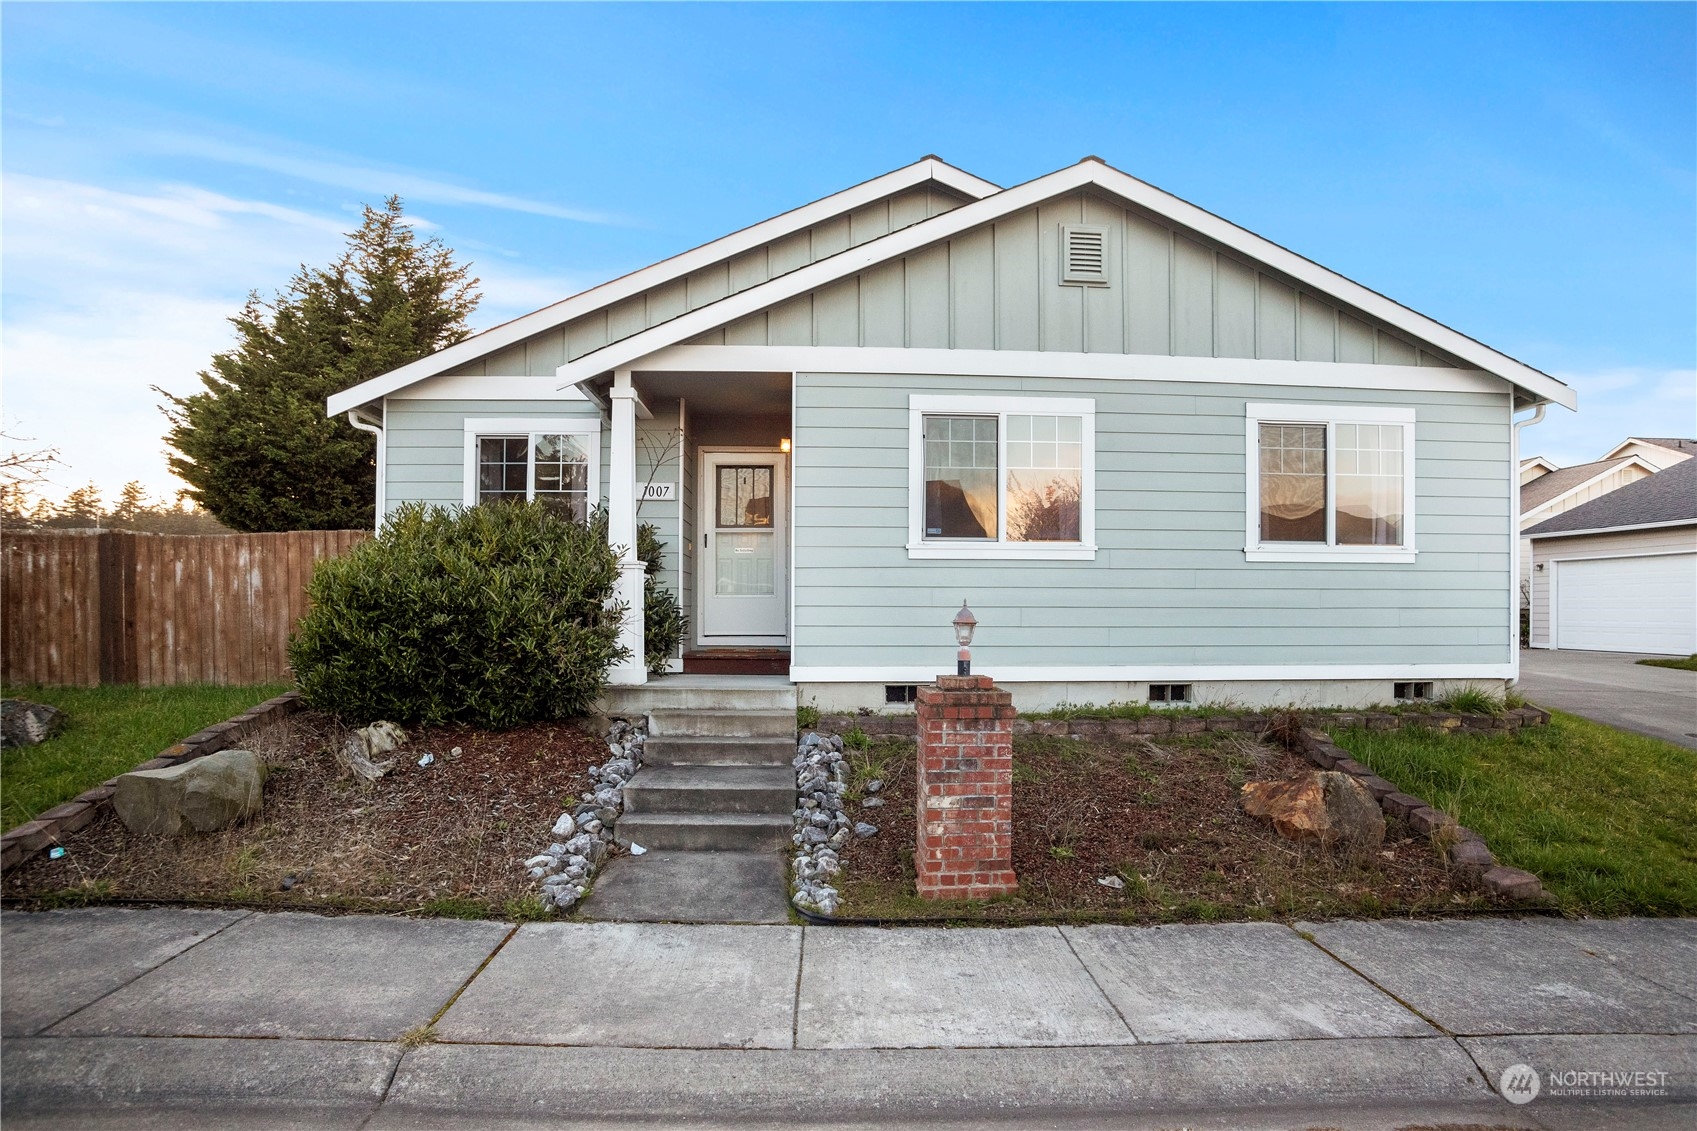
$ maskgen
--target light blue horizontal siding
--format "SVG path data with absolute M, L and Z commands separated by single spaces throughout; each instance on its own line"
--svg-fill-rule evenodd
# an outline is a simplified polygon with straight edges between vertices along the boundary
M 799 666 L 933 666 L 946 671 L 953 652 L 948 624 L 964 596 L 981 620 L 974 655 L 984 668 L 1140 665 L 1482 664 L 1507 661 L 1511 512 L 1506 394 L 1356 390 L 1164 382 L 800 374 L 794 416 L 795 661 Z M 932 561 L 908 559 L 908 395 L 927 392 L 1089 397 L 1096 405 L 1096 560 L 1091 562 Z M 1416 410 L 1416 560 L 1413 564 L 1253 563 L 1245 561 L 1244 404 L 1251 402 L 1412 406 Z

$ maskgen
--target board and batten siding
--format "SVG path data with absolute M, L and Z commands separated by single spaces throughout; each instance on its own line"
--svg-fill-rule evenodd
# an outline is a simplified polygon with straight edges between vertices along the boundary
M 980 619 L 973 657 L 990 674 L 998 667 L 1506 664 L 1514 509 L 1507 394 L 1065 379 L 797 374 L 793 458 L 795 663 L 799 667 L 924 667 L 945 671 L 954 657 L 950 620 L 964 597 Z M 1096 558 L 1088 562 L 909 560 L 908 553 L 909 395 L 914 393 L 1089 397 L 1096 407 Z M 1416 410 L 1417 560 L 1411 564 L 1245 562 L 1245 405 L 1248 401 L 1409 406 Z
M 694 339 L 694 345 L 867 346 L 1118 353 L 1455 367 L 1454 362 L 1216 247 L 1097 192 L 1081 189 L 741 319 Z M 1107 286 L 1073 286 L 1060 284 L 1060 231 L 1063 224 L 1095 224 L 1107 229 Z
M 450 507 L 464 504 L 464 425 L 467 418 L 598 418 L 596 407 L 584 401 L 510 400 L 431 400 L 390 398 L 386 404 L 386 502 L 391 511 L 402 503 L 415 502 Z M 679 423 L 676 405 L 656 410 L 653 420 L 638 420 L 637 489 L 649 481 L 678 483 L 678 495 L 683 495 L 682 459 L 675 445 L 668 454 L 667 443 Z M 665 547 L 662 568 L 666 586 L 678 591 L 681 547 L 678 501 L 646 503 L 639 508 L 638 522 L 654 524 Z M 599 505 L 605 505 L 611 429 L 602 420 Z
M 668 320 L 840 252 L 961 206 L 966 199 L 939 185 L 927 185 L 909 189 L 746 252 L 584 316 L 451 371 L 455 375 L 488 376 L 552 376 L 557 366 Z

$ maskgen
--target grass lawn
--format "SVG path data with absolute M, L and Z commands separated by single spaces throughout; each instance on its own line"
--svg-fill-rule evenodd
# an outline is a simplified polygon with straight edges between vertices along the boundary
M 0 760 L 0 827 L 10 829 L 108 779 L 125 772 L 183 738 L 290 689 L 286 684 L 251 687 L 197 686 L 150 687 L 110 686 L 87 688 L 7 687 L 4 695 L 50 704 L 66 712 L 66 725 L 60 734 L 37 746 L 6 749 Z
M 1400 788 L 1454 815 L 1461 823 L 1480 832 L 1501 862 L 1536 873 L 1567 912 L 1595 915 L 1697 915 L 1697 751 L 1556 712 L 1550 724 L 1513 733 L 1370 732 L 1356 729 L 1333 733 L 1334 741 Z
M 1664 658 L 1642 659 L 1636 662 L 1641 665 L 1653 666 L 1691 671 L 1697 671 L 1697 653 L 1684 658 L 1674 657 Z

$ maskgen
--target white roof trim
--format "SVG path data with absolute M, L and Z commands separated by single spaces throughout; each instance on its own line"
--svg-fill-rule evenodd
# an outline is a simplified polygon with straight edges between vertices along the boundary
M 555 370 L 564 383 L 576 383 L 625 366 L 656 350 L 682 342 L 744 316 L 1069 191 L 1090 185 L 1102 188 L 1280 272 L 1320 293 L 1345 303 L 1515 385 L 1539 400 L 1576 408 L 1576 394 L 1569 386 L 1284 248 L 1095 159 L 1087 160 L 863 244 L 690 312 L 592 352 Z
M 1621 471 L 1630 466 L 1636 466 L 1652 475 L 1659 470 L 1638 456 L 1626 457 L 1626 462 L 1607 468 L 1527 511 L 1522 513 L 1520 520 L 1524 523 L 1529 517 L 1549 508 L 1607 477 Z M 1521 487 L 1529 486 L 1538 480 L 1533 480 Z
M 1689 453 L 1644 438 L 1631 436 L 1619 444 L 1602 458 L 1606 460 L 1616 458 L 1622 450 L 1635 444 L 1639 444 L 1686 458 L 1692 458 Z
M 1547 539 L 1566 538 L 1589 535 L 1608 534 L 1689 526 L 1697 526 L 1697 519 L 1677 519 L 1666 521 L 1567 531 L 1554 531 L 1525 535 L 1529 540 L 1536 541 Z M 1688 551 L 1675 550 L 1670 553 L 1680 553 Z
M 1538 455 L 1523 458 L 1520 463 L 1520 468 L 1524 469 L 1536 465 L 1540 465 L 1551 471 L 1561 470 L 1560 466 L 1555 464 L 1546 457 Z
M 431 377 L 688 274 L 894 194 L 933 181 L 977 201 L 1002 190 L 997 186 L 930 155 L 919 161 L 733 233 L 482 332 L 445 349 L 333 395 L 327 401 L 327 412 L 333 416 L 383 397 L 420 380 Z

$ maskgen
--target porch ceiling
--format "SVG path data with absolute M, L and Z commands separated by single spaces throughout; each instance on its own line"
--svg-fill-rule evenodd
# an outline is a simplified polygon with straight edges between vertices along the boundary
M 686 398 L 694 412 L 756 417 L 788 416 L 790 411 L 792 374 L 788 373 L 664 372 L 645 373 L 639 370 L 633 374 L 633 382 L 643 399 L 651 404 Z

